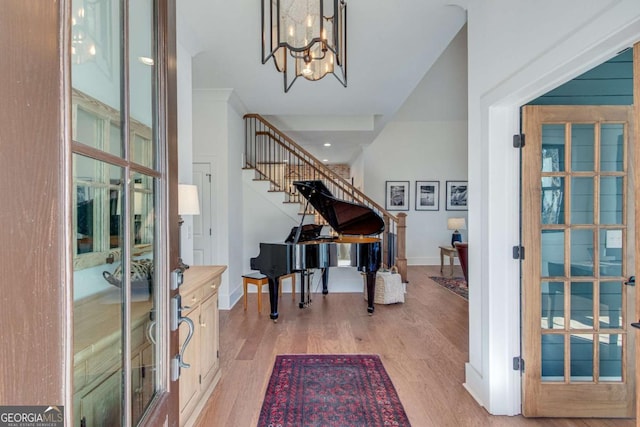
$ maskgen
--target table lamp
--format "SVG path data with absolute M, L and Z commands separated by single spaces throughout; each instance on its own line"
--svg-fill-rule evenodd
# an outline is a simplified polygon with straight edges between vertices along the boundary
M 199 215 L 200 213 L 198 194 L 198 187 L 195 185 L 183 184 L 179 184 L 178 193 L 179 226 L 181 227 L 184 221 L 182 217 L 184 215 Z M 183 262 L 181 256 L 178 261 L 180 268 L 185 269 L 189 268 L 189 266 Z
M 451 246 L 455 248 L 455 241 L 462 242 L 462 237 L 459 231 L 466 228 L 465 222 L 465 218 L 448 218 L 447 223 L 447 228 L 450 230 L 454 230 L 451 240 Z

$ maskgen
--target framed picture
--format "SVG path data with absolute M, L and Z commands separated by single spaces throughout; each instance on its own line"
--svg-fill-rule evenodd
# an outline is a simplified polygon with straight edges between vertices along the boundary
M 455 211 L 464 211 L 468 210 L 468 181 L 446 181 L 446 210 Z
M 398 211 L 409 210 L 409 181 L 386 181 L 385 209 L 389 211 Z
M 420 211 L 439 211 L 439 181 L 416 181 L 415 196 L 415 210 Z

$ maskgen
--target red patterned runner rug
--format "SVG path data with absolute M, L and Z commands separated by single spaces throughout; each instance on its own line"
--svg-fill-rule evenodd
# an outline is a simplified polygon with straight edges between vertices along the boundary
M 410 424 L 396 391 L 378 355 L 277 355 L 259 418 L 258 427 L 331 427 L 335 426 L 364 427 L 392 426 L 409 427 Z
M 468 301 L 468 287 L 467 283 L 464 278 L 460 277 L 451 277 L 431 276 L 430 278 L 438 284 L 444 287 L 460 296 Z

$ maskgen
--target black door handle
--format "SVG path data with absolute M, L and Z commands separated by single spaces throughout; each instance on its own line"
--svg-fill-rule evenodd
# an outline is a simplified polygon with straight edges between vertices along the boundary
M 630 286 L 635 286 L 635 276 L 630 276 L 628 280 L 624 282 L 625 285 Z

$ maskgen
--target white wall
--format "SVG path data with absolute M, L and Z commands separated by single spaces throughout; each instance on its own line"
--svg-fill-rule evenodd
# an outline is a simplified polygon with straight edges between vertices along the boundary
M 227 236 L 228 245 L 226 251 L 230 257 L 227 259 L 229 283 L 228 295 L 223 308 L 231 308 L 240 298 L 243 294 L 241 276 L 244 272 L 242 264 L 236 260 L 243 259 L 244 249 L 243 245 L 244 223 L 242 214 L 245 210 L 243 198 L 242 169 L 242 163 L 245 139 L 245 130 L 241 105 L 235 105 L 233 95 L 230 101 L 227 120 L 229 145 L 227 163 L 229 167 L 227 172 L 229 193 L 226 213 L 229 232 Z
M 519 106 L 611 57 L 640 38 L 640 9 L 636 0 L 575 0 L 532 2 L 525 0 L 497 0 L 490 2 L 468 2 L 469 64 L 469 178 L 470 186 L 469 241 L 474 243 L 469 246 L 470 304 L 470 359 L 466 369 L 466 387 L 491 414 L 520 414 L 520 375 L 511 369 L 512 357 L 519 355 L 520 338 L 519 283 L 519 262 L 510 259 L 511 246 L 518 244 L 518 152 L 511 147 L 511 136 L 519 131 Z
M 407 231 L 406 251 L 408 265 L 440 265 L 439 245 L 450 245 L 452 231 L 447 229 L 447 217 L 467 217 L 467 211 L 446 211 L 446 180 L 467 180 L 467 31 L 465 26 L 458 33 L 389 123 L 372 144 L 367 147 L 354 163 L 352 173 L 356 176 L 362 172 L 363 178 L 354 181 L 363 183 L 365 193 L 384 206 L 385 202 L 385 180 L 410 181 L 410 209 L 407 213 Z M 418 181 L 440 181 L 439 211 L 415 211 L 416 187 L 414 183 Z M 462 230 L 463 239 L 467 240 L 466 230 Z
M 440 259 L 438 245 L 450 245 L 452 231 L 447 229 L 447 217 L 467 217 L 467 211 L 445 211 L 445 189 L 447 180 L 467 180 L 467 121 L 429 122 L 393 122 L 388 124 L 377 139 L 367 148 L 364 154 L 365 173 L 364 192 L 384 207 L 385 201 L 385 180 L 410 181 L 410 209 L 407 213 L 407 231 L 406 252 L 408 265 L 439 265 Z M 415 180 L 433 180 L 440 181 L 440 211 L 415 211 Z M 463 238 L 467 240 L 466 230 L 462 230 Z
M 188 184 L 192 183 L 192 159 L 193 152 L 192 129 L 192 86 L 191 53 L 181 43 L 177 43 L 177 88 L 178 142 L 178 182 L 182 184 Z M 193 264 L 193 220 L 192 216 L 183 216 L 184 222 L 180 229 L 180 252 L 183 262 L 189 265 Z
M 243 210 L 241 175 L 241 163 L 244 144 L 244 124 L 242 120 L 242 105 L 234 98 L 233 91 L 226 89 L 218 90 L 194 90 L 193 95 L 193 161 L 212 163 L 212 207 L 216 212 L 212 233 L 215 247 L 213 251 L 217 258 L 213 260 L 213 264 L 229 266 L 223 275 L 219 295 L 219 308 L 224 309 L 231 308 L 242 294 L 241 285 L 241 266 L 237 261 L 243 254 L 242 238 L 243 232 L 242 214 Z

